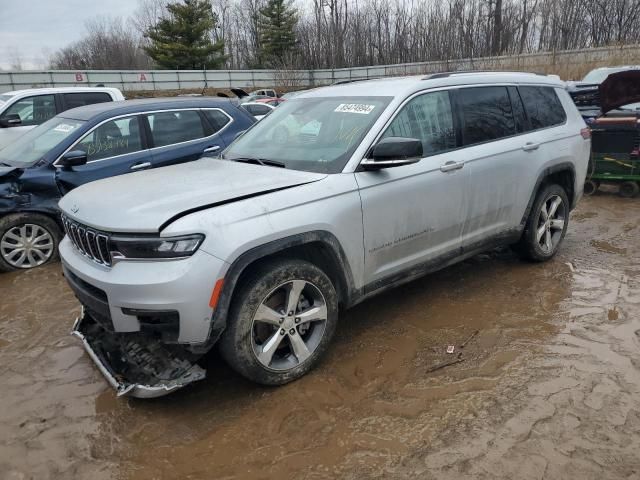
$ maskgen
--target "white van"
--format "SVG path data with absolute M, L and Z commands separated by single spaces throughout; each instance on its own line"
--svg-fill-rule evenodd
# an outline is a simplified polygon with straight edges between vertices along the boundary
M 66 88 L 42 88 L 12 91 L 0 94 L 0 148 L 4 147 L 34 127 L 48 120 L 63 111 L 84 105 L 104 102 L 125 100 L 122 94 L 117 88 L 94 87 L 68 87 Z

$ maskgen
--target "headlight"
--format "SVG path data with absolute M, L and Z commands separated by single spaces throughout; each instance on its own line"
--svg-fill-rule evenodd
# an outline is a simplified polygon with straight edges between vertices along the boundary
M 164 259 L 189 257 L 195 253 L 201 244 L 205 237 L 201 234 L 195 234 L 183 236 L 162 238 L 158 237 L 111 237 L 110 241 L 111 253 L 113 260 L 124 259 Z

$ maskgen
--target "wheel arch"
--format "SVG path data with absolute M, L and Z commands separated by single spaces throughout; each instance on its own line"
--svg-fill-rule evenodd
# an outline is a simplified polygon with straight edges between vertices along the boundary
M 234 260 L 225 275 L 222 289 L 212 318 L 210 334 L 207 345 L 211 346 L 216 342 L 226 327 L 226 321 L 233 296 L 246 277 L 256 268 L 265 262 L 278 258 L 296 258 L 309 261 L 319 267 L 328 275 L 335 287 L 338 295 L 340 305 L 349 306 L 357 294 L 350 265 L 339 241 L 333 234 L 327 231 L 318 230 L 295 235 L 276 240 L 251 249 L 243 253 Z
M 576 174 L 575 168 L 573 164 L 569 162 L 564 162 L 549 167 L 543 170 L 539 175 L 537 179 L 525 211 L 521 221 L 521 227 L 524 228 L 536 198 L 539 191 L 547 185 L 554 184 L 558 184 L 564 188 L 570 201 L 570 209 L 573 210 L 577 202 L 576 193 L 577 193 L 575 184 Z

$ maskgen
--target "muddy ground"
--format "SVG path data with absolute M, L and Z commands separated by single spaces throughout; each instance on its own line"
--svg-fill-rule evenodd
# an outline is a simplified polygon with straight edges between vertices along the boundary
M 605 479 L 640 478 L 640 201 L 602 194 L 584 200 L 575 212 L 561 254 L 545 265 L 522 263 L 507 251 L 485 254 L 373 299 L 343 315 L 334 346 L 319 368 L 301 380 L 281 388 L 263 388 L 244 381 L 211 357 L 208 380 L 174 395 L 151 401 L 116 399 L 69 331 L 79 308 L 61 276 L 58 264 L 28 272 L 0 275 L 0 479 L 269 479 L 273 478 L 344 479 L 467 479 Z M 465 361 L 431 372 L 432 366 L 455 358 L 459 351 Z M 447 355 L 445 348 L 455 344 L 457 353 Z M 477 331 L 463 349 L 459 347 Z

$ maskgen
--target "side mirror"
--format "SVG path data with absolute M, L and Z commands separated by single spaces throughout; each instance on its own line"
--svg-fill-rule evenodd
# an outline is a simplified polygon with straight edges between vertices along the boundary
M 366 170 L 376 170 L 413 164 L 419 162 L 423 155 L 423 148 L 421 140 L 413 138 L 397 137 L 386 137 L 379 141 L 373 149 L 372 158 L 363 160 L 360 165 Z
M 0 127 L 5 128 L 13 127 L 21 125 L 22 123 L 20 116 L 17 114 L 10 114 L 5 116 L 0 119 Z
M 63 169 L 67 170 L 72 168 L 72 167 L 84 165 L 87 163 L 87 153 L 81 150 L 75 150 L 66 153 L 59 162 Z

